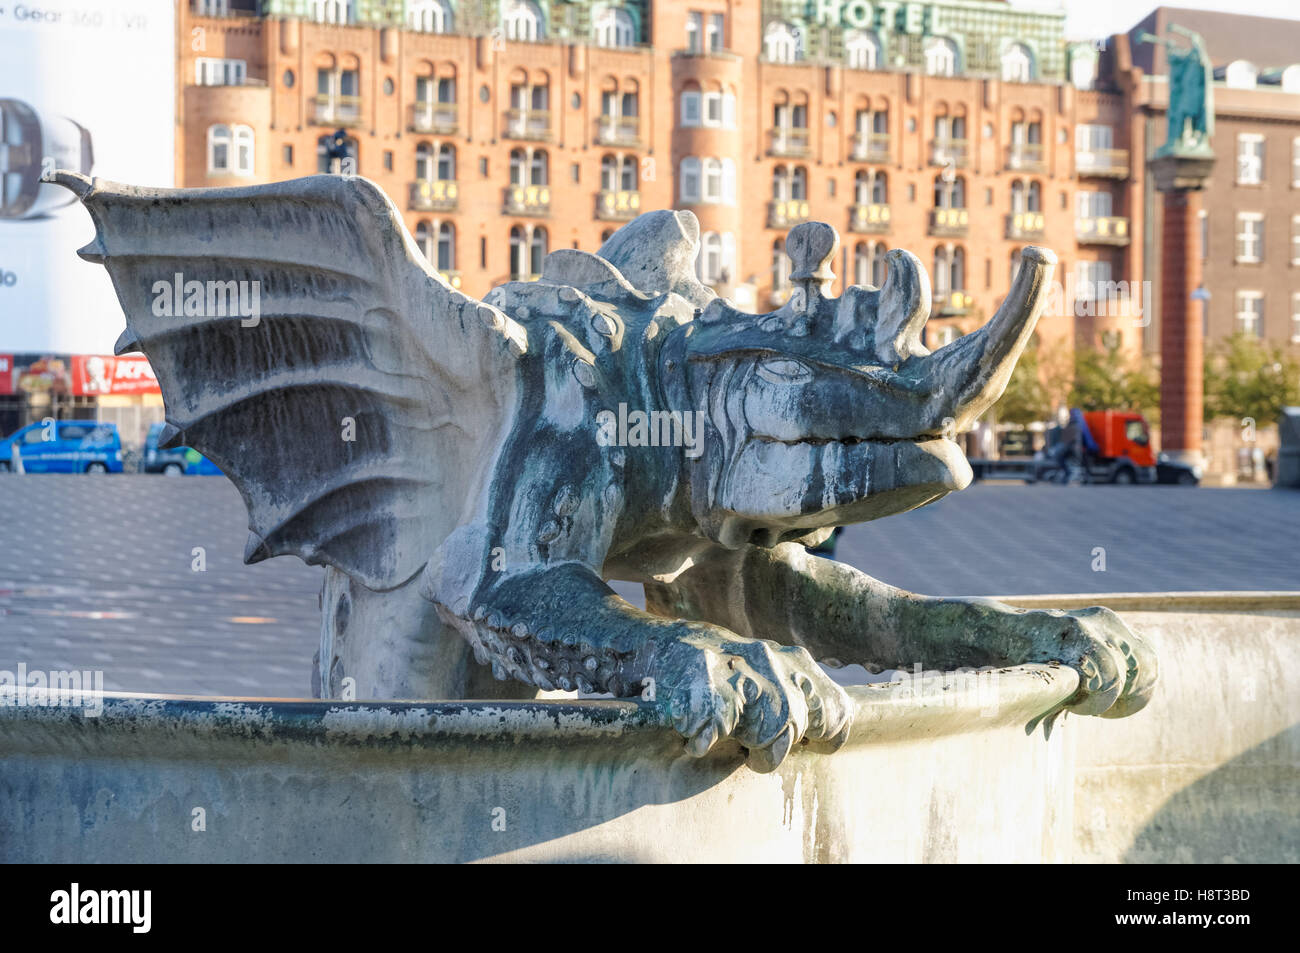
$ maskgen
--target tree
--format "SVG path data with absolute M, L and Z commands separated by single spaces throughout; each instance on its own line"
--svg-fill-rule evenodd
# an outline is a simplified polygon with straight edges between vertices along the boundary
M 1207 355 L 1205 363 L 1205 382 L 1204 419 L 1208 422 L 1218 417 L 1251 418 L 1260 426 L 1276 422 L 1280 417 L 1282 407 L 1300 405 L 1300 361 L 1286 354 L 1280 346 L 1270 345 L 1251 335 L 1237 333 Z
M 1029 347 L 1022 353 L 1003 394 L 996 405 L 995 412 L 999 421 L 1023 426 L 1049 418 L 1051 411 L 1051 401 L 1042 380 L 1042 374 L 1037 347 Z
M 1071 405 L 1086 410 L 1131 410 L 1141 412 L 1153 424 L 1159 419 L 1159 378 L 1150 362 L 1144 359 L 1130 360 L 1121 353 L 1117 342 L 1103 342 L 1103 349 L 1080 348 L 1075 351 L 1074 380 L 1069 399 Z

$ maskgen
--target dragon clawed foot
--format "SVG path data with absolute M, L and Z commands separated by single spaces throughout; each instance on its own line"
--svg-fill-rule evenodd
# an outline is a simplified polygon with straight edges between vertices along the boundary
M 702 758 L 722 740 L 732 737 L 747 749 L 750 767 L 763 773 L 777 769 L 798 741 L 818 742 L 833 751 L 847 741 L 853 709 L 846 693 L 825 674 L 806 650 L 767 641 L 692 635 L 666 646 L 655 669 L 674 728 L 687 739 L 688 752 Z

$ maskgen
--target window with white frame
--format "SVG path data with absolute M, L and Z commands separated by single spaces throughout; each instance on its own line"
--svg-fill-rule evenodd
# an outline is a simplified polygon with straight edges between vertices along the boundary
M 1009 45 L 1003 53 L 1001 59 L 1001 77 L 1003 81 L 1027 83 L 1033 79 L 1034 69 L 1034 59 L 1029 47 L 1022 43 L 1016 42 Z
M 713 13 L 708 16 L 705 26 L 705 48 L 710 52 L 720 52 L 723 48 L 724 15 L 720 13 Z
M 1263 337 L 1264 309 L 1264 297 L 1262 293 L 1257 291 L 1238 291 L 1236 295 L 1236 331 L 1250 336 Z
M 229 0 L 196 0 L 194 13 L 201 16 L 212 16 L 217 17 L 229 15 Z
M 319 23 L 336 24 L 350 24 L 355 22 L 355 0 L 310 0 L 309 19 Z
M 1246 89 L 1252 89 L 1256 87 L 1258 76 L 1258 69 L 1253 63 L 1243 60 L 1237 60 L 1228 64 L 1225 70 L 1225 83 L 1229 88 Z
M 705 158 L 702 165 L 703 171 L 702 201 L 708 203 L 721 203 L 723 196 L 723 160 L 716 158 Z
M 696 261 L 697 276 L 703 284 L 714 285 L 730 283 L 735 261 L 735 239 L 732 233 L 705 232 L 701 237 L 700 246 Z
M 1076 281 L 1075 298 L 1084 301 L 1096 300 L 1102 297 L 1101 290 L 1104 286 L 1109 286 L 1112 279 L 1111 263 L 1104 261 L 1081 261 L 1077 261 L 1075 271 Z
M 679 183 L 680 200 L 685 203 L 698 203 L 701 198 L 701 187 L 702 165 L 701 160 L 696 157 L 686 157 L 680 162 Z
M 687 42 L 687 50 L 692 53 L 699 53 L 703 51 L 703 13 L 696 11 L 692 11 L 687 14 L 686 24 Z
M 451 32 L 453 28 L 453 20 L 450 4 L 445 0 L 409 0 L 407 7 L 407 26 L 414 31 L 441 34 Z
M 1263 213 L 1239 212 L 1237 216 L 1236 259 L 1237 263 L 1258 263 L 1262 261 L 1264 250 L 1263 246 L 1264 232 L 1264 217 Z
M 246 61 L 239 59 L 227 59 L 200 57 L 195 60 L 196 84 L 202 86 L 237 86 L 243 84 L 246 76 Z
M 1070 57 L 1070 81 L 1077 89 L 1090 90 L 1095 87 L 1098 71 L 1098 58 L 1095 52 L 1089 49 L 1076 47 Z
M 1257 185 L 1262 183 L 1264 167 L 1264 138 L 1262 134 L 1248 133 L 1240 133 L 1238 137 L 1237 162 L 1237 184 L 1246 185 Z
M 940 301 L 947 298 L 955 292 L 963 291 L 965 287 L 964 265 L 965 261 L 964 249 L 959 246 L 941 246 L 935 249 L 934 259 L 933 278 L 934 297 Z
M 531 42 L 545 38 L 545 27 L 543 15 L 539 7 L 529 0 L 504 0 L 501 9 L 502 27 L 506 40 Z
M 1113 197 L 1110 192 L 1100 191 L 1080 190 L 1076 195 L 1076 205 L 1077 217 L 1081 219 L 1107 218 L 1112 216 L 1113 210 Z
M 1300 93 L 1300 64 L 1290 66 L 1283 70 L 1280 79 L 1280 87 L 1283 92 L 1290 93 Z
M 850 30 L 845 33 L 844 44 L 847 64 L 850 68 L 863 69 L 878 69 L 880 57 L 880 44 L 874 32 L 865 30 Z
M 698 89 L 688 89 L 683 91 L 681 99 L 681 123 L 685 126 L 698 126 L 702 124 L 702 92 Z
M 939 76 L 952 76 L 956 74 L 958 62 L 958 52 L 956 43 L 952 39 L 944 37 L 931 37 L 926 40 L 924 48 L 925 68 L 927 74 Z
M 1296 344 L 1300 344 L 1300 293 L 1293 293 L 1292 298 L 1292 306 L 1291 327 L 1290 342 Z
M 254 175 L 254 133 L 250 126 L 242 125 L 228 126 L 224 124 L 216 124 L 209 127 L 207 136 L 208 174 L 213 175 L 229 175 L 250 176 Z
M 635 24 L 630 14 L 622 8 L 606 6 L 598 10 L 593 20 L 593 31 L 596 44 L 603 47 L 629 47 L 635 44 Z
M 802 32 L 792 24 L 782 21 L 770 23 L 766 30 L 764 40 L 765 55 L 769 61 L 777 63 L 793 63 L 803 59 L 803 51 Z

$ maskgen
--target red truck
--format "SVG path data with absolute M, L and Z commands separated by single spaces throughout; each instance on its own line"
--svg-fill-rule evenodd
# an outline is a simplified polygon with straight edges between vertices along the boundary
M 1089 481 L 1124 484 L 1157 482 L 1157 460 L 1151 445 L 1146 419 L 1138 411 L 1086 411 L 1082 415 L 1089 433 L 1084 436 Z M 1031 482 L 1060 475 L 1061 468 L 1050 444 L 1048 449 L 1032 457 L 1006 458 L 998 460 L 971 459 L 970 463 L 976 479 L 1001 477 L 1019 479 Z

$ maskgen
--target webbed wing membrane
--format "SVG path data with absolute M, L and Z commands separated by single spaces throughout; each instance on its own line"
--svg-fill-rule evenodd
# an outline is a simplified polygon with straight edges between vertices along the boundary
M 143 189 L 58 172 L 56 180 L 76 192 L 94 220 L 97 236 L 80 254 L 107 267 L 128 322 L 117 351 L 142 350 L 152 361 L 164 398 L 171 445 L 191 445 L 210 457 L 240 488 L 251 518 L 247 562 L 291 552 L 309 563 L 333 565 L 373 589 L 391 589 L 412 577 L 461 518 L 487 480 L 501 432 L 513 416 L 517 358 L 527 346 L 523 330 L 501 312 L 455 291 L 429 267 L 382 190 L 360 177 L 320 176 L 246 188 L 185 190 Z

